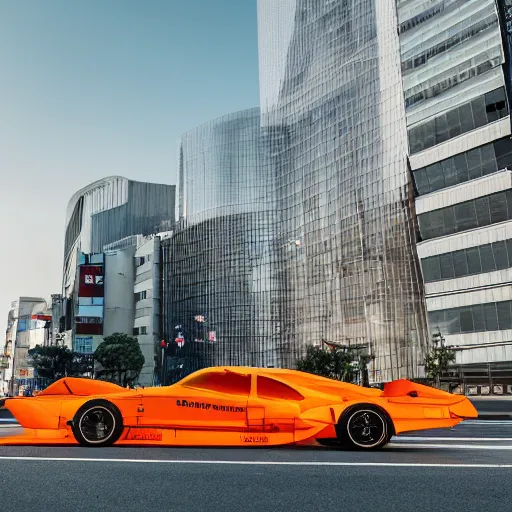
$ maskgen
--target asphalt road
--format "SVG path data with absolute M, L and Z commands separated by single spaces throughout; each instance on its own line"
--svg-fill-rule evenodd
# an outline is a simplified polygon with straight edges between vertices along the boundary
M 347 511 L 409 512 L 509 510 L 512 500 L 512 422 L 470 421 L 448 430 L 398 436 L 383 450 L 363 453 L 322 448 L 262 448 L 224 449 L 202 448 L 136 448 L 126 447 L 99 449 L 59 447 L 0 447 L 0 507 L 2 511 L 31 512 L 35 510 L 62 511 L 161 511 L 165 510 L 195 512 L 216 511 Z M 5 425 L 0 428 L 0 437 L 19 430 Z

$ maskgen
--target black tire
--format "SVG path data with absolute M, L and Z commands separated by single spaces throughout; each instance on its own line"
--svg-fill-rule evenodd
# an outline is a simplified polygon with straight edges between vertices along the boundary
M 105 400 L 91 400 L 80 407 L 73 418 L 72 425 L 72 430 L 75 438 L 81 446 L 94 447 L 101 447 L 110 446 L 118 440 L 123 431 L 123 421 L 121 413 L 115 405 Z
M 371 404 L 361 404 L 352 407 L 343 413 L 339 420 L 337 428 L 338 439 L 342 445 L 346 448 L 358 450 L 375 450 L 381 448 L 388 443 L 393 433 L 393 427 L 389 418 L 386 413 L 376 406 Z

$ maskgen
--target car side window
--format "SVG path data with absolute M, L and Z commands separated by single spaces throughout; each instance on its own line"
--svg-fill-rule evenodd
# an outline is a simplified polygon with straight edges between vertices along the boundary
M 219 372 L 212 372 L 210 373 L 203 373 L 191 379 L 184 384 L 185 387 L 189 387 L 229 394 L 243 395 L 248 396 L 250 392 L 251 384 L 251 375 L 243 375 L 232 372 L 227 372 L 223 373 Z
M 285 384 L 270 378 L 262 376 L 257 376 L 257 393 L 258 397 L 266 399 L 274 399 L 300 401 L 305 398 L 297 391 L 291 387 Z

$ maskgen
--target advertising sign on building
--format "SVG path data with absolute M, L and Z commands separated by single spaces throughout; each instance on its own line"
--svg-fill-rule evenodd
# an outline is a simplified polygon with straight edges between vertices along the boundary
M 28 379 L 34 378 L 34 369 L 32 368 L 19 368 L 17 372 L 17 377 L 20 378 L 30 378 Z
M 103 318 L 85 317 L 76 317 L 75 330 L 76 334 L 87 335 L 101 335 L 103 332 Z
M 104 286 L 104 266 L 99 264 L 86 264 L 79 267 L 79 288 L 78 292 L 79 300 L 79 305 L 75 322 L 75 333 L 78 335 L 103 335 L 103 308 Z M 80 299 L 87 299 L 91 306 L 87 306 L 86 300 L 80 301 Z M 89 257 L 85 258 L 88 262 Z
M 79 297 L 104 297 L 104 267 L 99 265 L 84 265 L 80 267 Z

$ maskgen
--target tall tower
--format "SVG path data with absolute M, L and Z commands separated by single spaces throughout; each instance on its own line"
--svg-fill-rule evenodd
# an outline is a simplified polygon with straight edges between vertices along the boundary
M 417 231 L 408 161 L 406 120 L 403 102 L 395 0 L 284 0 L 258 0 L 258 9 L 262 130 L 268 142 L 276 196 L 277 222 L 276 231 L 283 240 L 296 240 L 292 246 L 282 244 L 278 259 L 280 268 L 281 366 L 292 366 L 297 358 L 303 355 L 308 344 L 320 344 L 323 340 L 366 348 L 375 358 L 370 374 L 375 381 L 418 376 L 427 342 L 427 334 L 420 267 L 415 250 Z

